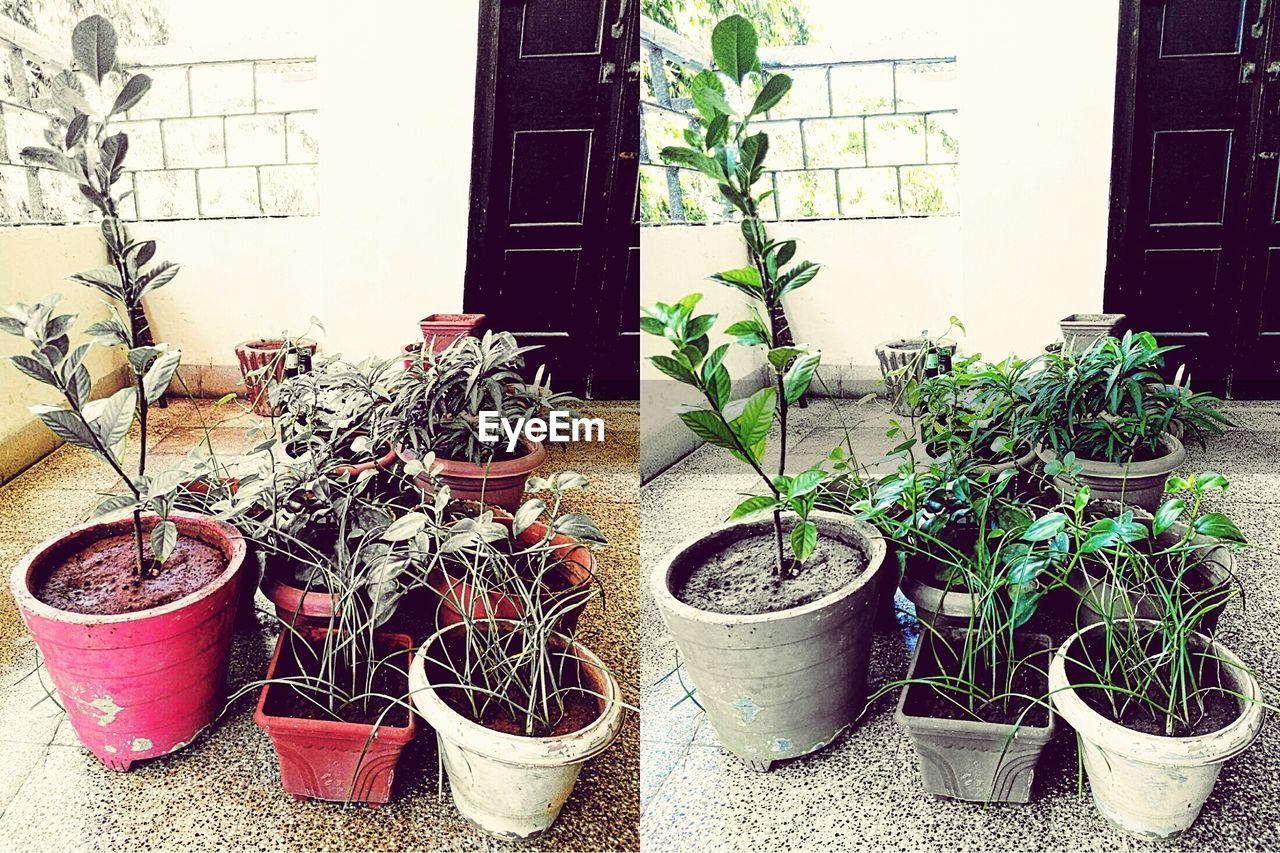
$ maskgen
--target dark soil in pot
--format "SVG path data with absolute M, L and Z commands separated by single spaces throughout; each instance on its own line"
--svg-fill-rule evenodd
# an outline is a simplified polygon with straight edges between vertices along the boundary
M 201 589 L 218 577 L 227 567 L 226 557 L 220 550 L 198 539 L 180 537 L 169 559 L 153 574 L 149 571 L 140 579 L 138 575 L 135 538 L 131 532 L 103 538 L 60 558 L 55 568 L 35 584 L 33 593 L 38 600 L 60 610 L 91 615 L 113 615 L 138 612 L 173 602 Z M 149 535 L 144 535 L 144 562 L 149 568 L 154 560 Z
M 1015 642 L 1016 656 L 1022 662 L 1014 672 L 1011 687 L 1006 691 L 1007 668 L 999 665 L 994 675 L 988 666 L 979 667 L 974 680 L 989 690 L 996 684 L 995 692 L 1016 694 L 1008 699 L 986 704 L 975 702 L 972 714 L 968 710 L 966 697 L 957 691 L 921 684 L 913 684 L 908 689 L 903 711 L 913 716 L 960 720 L 980 720 L 988 723 L 1042 727 L 1048 725 L 1049 711 L 1042 705 L 1036 704 L 1021 696 L 1040 697 L 1047 693 L 1047 670 L 1052 651 L 1050 647 L 1038 648 L 1022 639 Z M 954 676 L 959 672 L 958 659 L 953 651 L 961 648 L 962 638 L 959 631 L 947 631 L 946 637 L 951 649 L 939 642 L 922 639 L 928 646 L 920 658 L 913 676 L 918 679 Z
M 1189 726 L 1177 724 L 1171 736 L 1165 729 L 1163 715 L 1153 715 L 1150 702 L 1166 708 L 1169 700 L 1163 694 L 1147 693 L 1145 701 L 1109 690 L 1093 687 L 1074 687 L 1076 694 L 1092 709 L 1105 718 L 1134 731 L 1157 736 L 1188 737 L 1205 735 L 1224 729 L 1241 715 L 1240 701 L 1220 688 L 1228 682 L 1219 673 L 1220 664 L 1207 658 L 1198 682 L 1200 687 L 1200 705 L 1193 708 Z M 1079 640 L 1073 646 L 1065 668 L 1068 681 L 1073 685 L 1099 683 L 1098 677 L 1086 661 L 1102 662 L 1105 652 L 1100 629 L 1085 635 L 1083 650 Z M 1152 654 L 1161 639 L 1152 635 L 1148 640 L 1153 645 Z M 1122 684 L 1121 679 L 1115 678 L 1112 683 Z
M 345 707 L 335 703 L 333 714 L 325 706 L 327 697 L 318 690 L 300 689 L 288 684 L 270 684 L 263 710 L 269 715 L 296 719 L 331 720 L 337 718 L 350 723 L 396 727 L 405 727 L 408 723 L 410 713 L 404 704 L 397 704 L 380 697 L 391 696 L 407 697 L 406 677 L 399 667 L 388 664 L 376 667 L 369 683 L 365 671 L 352 673 L 349 667 L 338 667 L 336 674 L 330 669 L 325 676 L 327 681 L 348 686 L 356 683 L 359 692 L 365 692 L 364 684 L 371 683 L 367 692 L 375 694 L 368 702 L 356 701 Z M 317 676 L 322 640 L 317 636 L 307 643 L 296 636 L 280 655 L 273 677 L 279 679 Z M 375 648 L 380 659 L 387 659 L 397 653 L 403 653 L 403 647 L 388 638 L 378 637 Z
M 868 562 L 867 555 L 854 546 L 830 536 L 819 538 L 814 552 L 798 571 L 780 579 L 775 576 L 776 542 L 772 537 L 757 536 L 731 542 L 724 548 L 707 548 L 692 561 L 687 575 L 671 577 L 671 592 L 679 601 L 699 609 L 722 614 L 749 615 L 782 611 L 815 601 L 850 584 L 863 572 Z M 792 558 L 788 544 L 787 557 Z

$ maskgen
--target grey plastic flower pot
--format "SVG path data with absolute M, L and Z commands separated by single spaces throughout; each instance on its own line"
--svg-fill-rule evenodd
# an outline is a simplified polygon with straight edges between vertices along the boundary
M 1090 487 L 1091 498 L 1098 500 L 1113 500 L 1125 504 L 1137 506 L 1154 513 L 1161 505 L 1166 481 L 1185 461 L 1186 453 L 1181 441 L 1166 432 L 1160 442 L 1165 454 L 1153 460 L 1118 463 L 1092 460 L 1076 457 L 1082 468 L 1078 480 Z M 1075 495 L 1077 486 L 1059 474 L 1052 479 L 1059 492 L 1068 499 Z M 1052 449 L 1041 447 L 1037 451 L 1041 461 L 1046 463 L 1058 457 Z
M 1060 328 L 1064 341 L 1064 349 L 1069 352 L 1082 352 L 1104 337 L 1114 334 L 1126 318 L 1126 314 L 1078 313 L 1064 318 L 1060 321 Z
M 960 586 L 942 587 L 919 567 L 926 558 L 921 555 L 909 560 L 899 585 L 903 595 L 914 604 L 917 619 L 921 622 L 936 627 L 964 628 L 971 622 L 973 615 L 973 597 L 970 591 Z
M 598 696 L 600 715 L 583 729 L 563 735 L 547 737 L 525 737 L 494 731 L 455 712 L 432 687 L 424 656 L 447 632 L 468 629 L 461 623 L 443 628 L 421 645 L 409 668 L 410 699 L 419 714 L 436 730 L 437 742 L 455 806 L 464 817 L 488 833 L 505 839 L 524 839 L 539 835 L 553 824 L 570 795 L 583 765 L 607 750 L 621 731 L 623 708 L 621 690 L 600 659 L 587 648 L 562 634 L 553 635 L 559 648 L 569 648 L 582 663 L 581 671 L 587 687 Z
M 1164 839 L 1179 835 L 1194 823 L 1213 788 L 1223 764 L 1247 750 L 1261 730 L 1264 713 L 1259 685 L 1237 656 L 1220 643 L 1197 634 L 1201 648 L 1211 647 L 1214 655 L 1227 664 L 1221 668 L 1233 692 L 1239 695 L 1240 715 L 1226 727 L 1206 735 L 1190 737 L 1164 737 L 1130 730 L 1093 710 L 1074 690 L 1067 673 L 1067 662 L 1081 637 L 1102 627 L 1092 625 L 1071 636 L 1059 649 L 1050 665 L 1049 678 L 1051 700 L 1061 717 L 1077 732 L 1082 759 L 1095 804 L 1105 818 L 1124 831 L 1146 839 Z
M 917 684 L 903 687 L 894 719 L 908 734 L 919 759 L 923 787 L 928 794 L 978 802 L 1024 803 L 1029 802 L 1035 767 L 1044 747 L 1054 735 L 1055 726 L 1052 711 L 1044 726 L 1002 724 L 973 720 L 939 718 L 913 714 L 907 711 L 915 691 L 929 690 L 928 686 Z M 929 637 L 922 637 L 912 658 L 906 679 L 939 674 L 924 672 L 934 667 L 932 657 L 921 659 L 930 647 Z M 1051 638 L 1042 634 L 1027 634 L 1024 639 L 1046 660 L 1053 647 Z M 960 642 L 962 631 L 948 631 L 949 642 Z
M 869 653 L 884 576 L 885 542 L 872 526 L 837 513 L 815 512 L 809 517 L 818 525 L 819 537 L 833 537 L 863 552 L 868 560 L 865 569 L 849 584 L 808 604 L 775 612 L 750 615 L 721 614 L 695 608 L 677 599 L 671 591 L 672 578 L 693 570 L 702 555 L 713 553 L 742 537 L 773 537 L 772 520 L 727 523 L 674 549 L 651 575 L 651 587 L 659 610 L 678 647 L 696 695 L 722 745 L 753 769 L 767 771 L 774 761 L 799 757 L 823 748 L 852 723 L 865 707 Z

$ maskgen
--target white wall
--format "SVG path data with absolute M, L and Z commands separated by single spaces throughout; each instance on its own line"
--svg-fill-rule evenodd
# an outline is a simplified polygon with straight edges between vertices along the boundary
M 958 58 L 961 84 L 961 162 L 964 294 L 960 312 L 968 327 L 967 348 L 995 358 L 1011 352 L 1032 353 L 1058 336 L 1057 321 L 1070 313 L 1101 311 L 1106 250 L 1119 4 L 1114 2 L 1075 3 L 1068 7 L 1007 0 L 970 4 L 963 20 Z

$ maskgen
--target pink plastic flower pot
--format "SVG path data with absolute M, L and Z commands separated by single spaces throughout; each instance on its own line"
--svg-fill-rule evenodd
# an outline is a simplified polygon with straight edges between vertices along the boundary
M 283 789 L 296 798 L 367 804 L 373 807 L 390 801 L 396 766 L 403 748 L 416 734 L 415 714 L 410 710 L 406 726 L 383 725 L 377 726 L 331 720 L 307 719 L 274 715 L 267 712 L 268 696 L 274 685 L 267 684 L 262 689 L 254 718 L 256 723 L 267 732 L 277 753 Z M 413 641 L 407 634 L 379 633 L 377 638 L 405 649 L 404 670 L 408 670 L 413 652 Z M 273 678 L 290 633 L 286 628 L 279 637 L 267 674 L 268 679 Z M 321 638 L 327 629 L 310 629 L 303 632 L 309 639 Z M 405 696 L 409 692 L 406 675 Z
M 442 352 L 458 339 L 468 335 L 477 335 L 483 328 L 487 319 L 486 314 L 442 314 L 438 313 L 429 315 L 418 322 L 425 342 L 429 344 L 428 349 L 433 353 Z
M 226 569 L 205 587 L 171 603 L 137 612 L 113 615 L 93 615 L 62 611 L 38 600 L 32 593 L 33 580 L 45 576 L 62 558 L 99 539 L 131 531 L 132 519 L 87 524 L 49 539 L 29 552 L 16 566 L 11 577 L 11 591 L 40 652 L 61 703 L 81 743 L 110 769 L 127 771 L 133 762 L 175 752 L 188 744 L 211 724 L 224 702 L 224 685 L 246 544 L 233 526 L 198 514 L 174 512 L 169 517 L 177 524 L 180 537 L 198 539 L 220 550 L 227 559 Z M 143 517 L 148 531 L 158 519 Z

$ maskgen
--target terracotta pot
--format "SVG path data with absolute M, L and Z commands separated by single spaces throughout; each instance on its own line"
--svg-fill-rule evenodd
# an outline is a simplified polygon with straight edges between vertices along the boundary
M 224 705 L 224 684 L 246 544 L 238 531 L 230 525 L 195 513 L 174 512 L 169 517 L 178 527 L 180 537 L 197 539 L 218 549 L 227 559 L 226 569 L 204 587 L 174 602 L 142 611 L 112 615 L 88 615 L 60 610 L 38 600 L 32 592 L 33 580 L 44 577 L 62 558 L 106 537 L 132 532 L 132 519 L 87 524 L 58 535 L 33 548 L 14 568 L 10 588 L 79 740 L 107 767 L 124 772 L 136 761 L 168 754 L 186 746 L 211 724 Z M 142 518 L 148 533 L 158 520 L 154 515 Z
M 580 643 L 571 643 L 572 652 L 582 661 L 581 672 L 587 687 L 599 695 L 600 716 L 577 732 L 551 737 L 525 737 L 491 730 L 454 711 L 432 688 L 423 655 L 452 627 L 442 629 L 425 643 L 414 658 L 409 673 L 412 702 L 424 719 L 434 728 L 453 800 L 461 815 L 487 832 L 503 838 L 528 838 L 540 834 L 553 824 L 571 793 L 583 764 L 605 751 L 616 738 L 622 727 L 622 695 L 616 682 L 598 658 Z M 571 645 L 568 636 L 554 634 L 560 648 Z
M 460 337 L 476 334 L 482 330 L 487 318 L 485 314 L 431 314 L 419 321 L 424 340 L 429 344 L 428 350 L 433 353 L 440 353 Z
M 464 612 L 471 621 L 482 621 L 491 617 L 515 621 L 524 615 L 524 607 L 519 598 L 503 591 L 476 587 L 451 575 L 442 567 L 429 575 L 428 582 L 434 593 L 435 615 L 438 628 L 465 622 Z M 544 593 L 546 599 L 579 593 L 586 589 L 595 576 L 596 560 L 591 551 L 568 536 L 554 533 L 550 541 L 557 546 L 552 553 L 562 562 L 550 569 L 563 580 L 565 589 L 555 594 L 547 588 Z M 585 596 L 581 603 L 566 611 L 556 622 L 556 630 L 568 634 L 572 633 L 587 602 Z M 521 544 L 533 544 L 541 541 L 547 531 L 547 525 L 536 521 L 516 537 Z M 510 527 L 512 518 L 504 513 L 505 517 L 495 515 L 495 520 Z
M 485 464 L 456 461 L 437 457 L 436 462 L 442 467 L 438 478 L 449 487 L 452 498 L 459 500 L 470 500 L 499 506 L 510 511 L 516 511 L 524 501 L 524 486 L 529 476 L 545 462 L 546 450 L 540 442 L 532 442 L 522 437 L 518 442 L 525 453 L 516 459 Z M 434 486 L 424 473 L 414 478 L 414 483 L 428 493 L 434 493 Z M 412 461 L 419 457 L 411 450 L 402 447 L 395 450 L 401 461 Z
M 254 715 L 255 722 L 270 736 L 278 758 L 283 789 L 296 798 L 367 804 L 375 807 L 390 800 L 396 766 L 403 748 L 416 734 L 416 716 L 409 711 L 407 724 L 403 726 L 365 724 L 270 715 L 266 710 L 269 694 L 276 686 L 268 684 L 263 687 Z M 408 635 L 379 632 L 375 638 L 404 648 L 406 659 L 413 654 L 413 642 Z M 265 678 L 273 679 L 282 652 L 291 633 L 286 628 L 278 640 Z M 313 642 L 320 642 L 329 631 L 325 629 L 312 629 L 303 633 Z
M 773 538 L 772 520 L 727 523 L 674 549 L 650 576 L 650 586 L 661 615 L 681 654 L 689 678 L 697 689 L 697 698 L 722 745 L 754 770 L 768 771 L 775 761 L 803 756 L 826 747 L 861 714 L 866 702 L 866 679 L 878 603 L 889 572 L 883 571 L 885 543 L 879 532 L 866 523 L 835 513 L 816 511 L 809 516 L 819 527 L 819 537 L 834 537 L 863 552 L 868 562 L 859 575 L 844 587 L 807 604 L 773 612 L 748 615 L 724 614 L 696 608 L 678 599 L 671 590 L 673 579 L 692 570 L 704 554 L 746 537 Z
M 255 380 L 247 379 L 248 374 L 275 362 L 274 378 L 278 382 L 284 379 L 284 361 L 276 358 L 284 345 L 284 341 L 277 339 L 255 339 L 238 343 L 235 348 L 240 365 L 248 397 L 255 413 L 265 417 L 277 416 L 280 412 L 269 404 L 267 382 L 261 377 Z M 307 339 L 300 339 L 294 344 L 314 356 L 317 349 L 317 342 Z
M 406 344 L 401 347 L 402 362 L 405 369 L 410 369 L 422 356 L 425 363 L 425 357 L 423 341 Z
M 1077 462 L 1083 467 L 1078 480 L 1089 486 L 1091 499 L 1116 501 L 1137 506 L 1154 513 L 1163 501 L 1165 483 L 1170 475 L 1180 467 L 1186 458 L 1186 451 L 1178 439 L 1167 433 L 1160 438 L 1164 454 L 1156 459 L 1126 463 L 1116 463 L 1086 459 L 1077 455 Z M 1066 500 L 1074 497 L 1078 486 L 1060 475 L 1053 478 L 1054 484 Z M 1041 447 L 1036 450 L 1042 462 L 1048 462 L 1058 457 L 1053 450 Z
M 277 618 L 285 624 L 297 627 L 329 627 L 332 623 L 334 595 L 328 592 L 319 590 L 306 590 L 282 579 L 269 569 L 264 572 L 261 584 L 262 593 L 274 604 Z
M 1029 802 L 1035 767 L 1044 746 L 1052 739 L 1055 729 L 1053 714 L 1049 711 L 1047 724 L 1040 726 L 1024 723 L 1019 726 L 966 719 L 939 718 L 910 713 L 908 709 L 913 699 L 930 687 L 922 684 L 908 684 L 902 688 L 894 720 L 908 733 L 920 762 L 922 784 L 926 793 L 968 801 L 1022 803 Z M 922 678 L 939 675 L 932 650 L 931 635 L 923 634 L 914 652 L 906 679 Z M 1043 659 L 1038 664 L 1042 674 L 1052 648 L 1052 638 L 1042 634 L 1028 634 L 1023 637 Z M 963 641 L 963 631 L 943 630 L 954 648 Z M 1047 679 L 1041 675 L 1039 688 L 1031 692 L 1036 696 L 1044 695 Z
M 1194 635 L 1199 649 L 1210 649 L 1213 656 L 1226 663 L 1221 668 L 1229 690 L 1236 694 L 1240 713 L 1230 724 L 1210 734 L 1188 737 L 1166 737 L 1134 731 L 1096 712 L 1076 693 L 1067 670 L 1068 660 L 1081 660 L 1076 645 L 1089 632 L 1101 629 L 1095 624 L 1069 637 L 1055 654 L 1049 669 L 1049 688 L 1052 705 L 1077 734 L 1081 757 L 1096 807 L 1108 821 L 1127 832 L 1148 839 L 1166 839 L 1182 834 L 1197 818 L 1214 785 L 1223 764 L 1247 750 L 1260 733 L 1264 718 L 1263 698 L 1258 682 L 1238 657 L 1225 646 L 1202 635 Z

